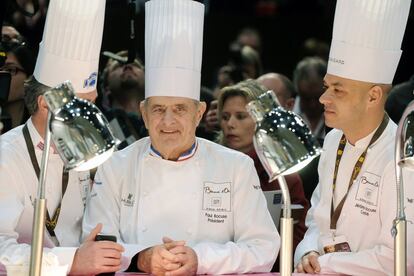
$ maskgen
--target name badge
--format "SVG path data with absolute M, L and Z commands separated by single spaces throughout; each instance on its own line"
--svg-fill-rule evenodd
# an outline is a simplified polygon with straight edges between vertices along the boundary
M 321 241 L 323 246 L 323 249 L 325 254 L 329 253 L 338 252 L 351 252 L 351 250 L 346 238 L 344 235 L 337 236 L 333 235 L 330 236 L 322 237 Z
M 203 210 L 207 211 L 222 212 L 231 212 L 231 182 L 220 183 L 208 182 L 204 182 L 203 189 Z
M 79 177 L 79 178 L 80 191 L 82 200 L 84 207 L 86 204 L 86 200 L 88 195 L 89 195 L 91 187 L 91 181 L 89 175 L 83 177 Z
M 368 205 L 373 206 L 377 206 L 381 177 L 375 174 L 369 172 L 365 172 L 360 178 L 356 198 L 356 200 L 363 202 Z

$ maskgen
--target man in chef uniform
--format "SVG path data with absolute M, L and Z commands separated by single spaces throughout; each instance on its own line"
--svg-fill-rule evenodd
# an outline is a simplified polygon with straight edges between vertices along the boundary
M 93 190 L 85 212 L 83 228 L 86 236 L 99 221 L 103 224 L 103 233 L 115 235 L 125 248 L 123 269 L 138 270 L 158 275 L 169 273 L 173 275 L 204 273 L 214 274 L 270 271 L 278 253 L 280 241 L 278 233 L 269 214 L 253 162 L 249 157 L 206 140 L 195 137 L 195 132 L 207 105 L 199 101 L 204 9 L 202 3 L 186 0 L 152 0 L 146 3 L 145 47 L 146 51 L 146 98 L 141 104 L 141 111 L 150 136 L 142 139 L 115 154 L 98 169 Z
M 44 92 L 66 80 L 71 81 L 79 97 L 91 100 L 96 98 L 96 80 L 104 21 L 105 1 L 97 0 L 84 1 L 80 0 L 51 0 L 49 6 L 43 38 L 33 77 L 26 84 L 26 103 L 32 115 L 25 125 L 15 128 L 0 137 L 0 255 L 2 259 L 30 257 L 30 250 L 34 200 L 37 196 L 38 177 L 43 147 L 43 142 L 48 110 L 43 96 Z M 63 163 L 58 154 L 51 149 L 46 179 L 46 190 L 48 221 L 44 241 L 45 251 L 55 253 L 61 265 L 68 265 L 68 272 L 75 274 L 94 274 L 119 270 L 122 245 L 110 242 L 94 242 L 95 235 L 100 231 L 101 226 L 94 229 L 86 241 L 80 246 L 82 216 L 90 186 L 89 172 L 63 171 Z
M 394 161 L 394 150 L 396 126 L 384 111 L 384 106 L 401 54 L 400 49 L 410 6 L 410 0 L 382 0 L 372 1 L 350 0 L 337 0 L 332 41 L 327 73 L 324 79 L 325 93 L 319 98 L 324 107 L 325 123 L 334 129 L 325 137 L 324 150 L 319 163 L 319 183 L 311 199 L 312 207 L 309 211 L 306 220 L 308 229 L 303 240 L 298 246 L 295 253 L 295 263 L 297 271 L 310 273 L 317 272 L 326 273 L 330 272 L 353 275 L 392 275 L 394 247 L 391 232 L 392 222 L 396 214 L 396 191 Z

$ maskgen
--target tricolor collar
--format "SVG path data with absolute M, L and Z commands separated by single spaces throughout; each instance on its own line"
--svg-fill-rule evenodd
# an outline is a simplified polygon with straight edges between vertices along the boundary
M 31 116 L 27 121 L 26 123 L 32 140 L 34 147 L 39 150 L 43 151 L 44 149 L 44 141 L 40 134 L 38 132 L 36 128 L 33 123 Z M 54 146 L 53 147 L 53 142 L 51 142 L 51 150 L 50 152 L 55 155 L 57 152 Z
M 194 156 L 197 150 L 198 146 L 198 141 L 196 140 L 194 144 L 190 147 L 190 149 L 181 154 L 177 160 L 176 160 L 177 162 L 182 161 L 189 159 Z M 152 144 L 151 143 L 149 153 L 150 155 L 158 158 L 163 159 L 162 155 L 154 148 Z

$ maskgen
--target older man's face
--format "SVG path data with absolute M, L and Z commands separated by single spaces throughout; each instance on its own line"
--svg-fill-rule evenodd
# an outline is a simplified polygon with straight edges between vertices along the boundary
M 147 129 L 148 129 L 152 144 L 155 148 L 165 159 L 176 160 L 181 154 L 189 149 L 195 141 L 195 132 L 198 125 L 206 108 L 205 103 L 201 103 L 187 98 L 179 97 L 167 97 L 155 96 L 147 99 L 146 102 L 141 104 L 141 111 Z

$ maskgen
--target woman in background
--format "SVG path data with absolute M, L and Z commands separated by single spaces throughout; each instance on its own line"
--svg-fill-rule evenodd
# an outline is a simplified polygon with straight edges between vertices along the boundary
M 218 139 L 221 144 L 228 147 L 242 152 L 248 155 L 253 159 L 260 180 L 262 191 L 278 190 L 281 189 L 277 180 L 269 182 L 269 177 L 259 159 L 255 151 L 253 143 L 253 138 L 255 131 L 255 123 L 246 109 L 246 104 L 255 99 L 267 90 L 255 81 L 250 79 L 240 82 L 236 85 L 228 86 L 223 89 L 218 101 L 218 115 L 221 128 L 221 132 Z M 299 220 L 294 226 L 293 251 L 302 239 L 306 230 L 305 221 L 306 214 L 309 207 L 309 203 L 305 197 L 302 181 L 297 173 L 285 176 L 289 190 L 292 204 L 299 204 L 304 207 L 304 211 Z M 273 267 L 278 269 L 278 266 Z

